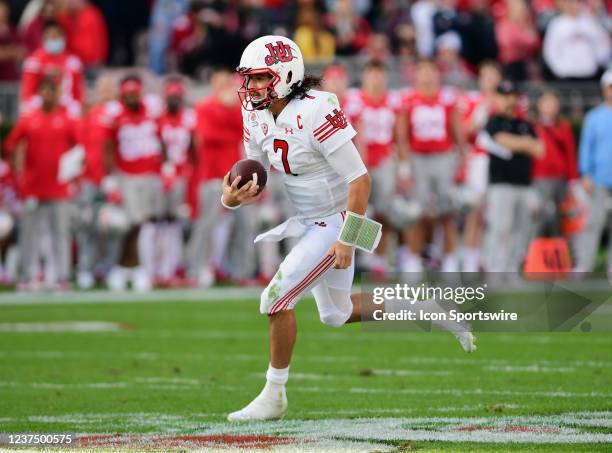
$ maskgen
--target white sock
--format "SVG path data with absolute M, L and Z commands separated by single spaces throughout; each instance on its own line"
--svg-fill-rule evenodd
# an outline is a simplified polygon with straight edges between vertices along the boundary
M 155 274 L 155 269 L 156 265 L 155 261 L 156 255 L 156 250 L 158 245 L 156 239 L 156 225 L 150 221 L 142 225 L 138 235 L 137 244 L 139 262 L 139 266 L 143 267 L 151 279 Z
M 414 273 L 421 273 L 423 270 L 422 260 L 421 256 L 408 251 L 406 258 L 405 265 L 406 266 L 403 272 Z
M 463 264 L 462 268 L 463 272 L 478 272 L 480 263 L 480 249 L 475 247 L 465 247 L 463 250 Z
M 443 262 L 442 265 L 442 272 L 458 272 L 459 270 L 459 264 L 456 255 L 453 253 L 444 256 Z
M 284 387 L 288 380 L 289 374 L 289 366 L 285 368 L 281 369 L 275 368 L 270 364 L 266 373 L 266 384 L 262 393 L 269 391 L 279 390 L 277 389 Z

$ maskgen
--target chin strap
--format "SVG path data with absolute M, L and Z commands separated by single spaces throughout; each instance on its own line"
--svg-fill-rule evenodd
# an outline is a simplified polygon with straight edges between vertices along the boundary
M 366 217 L 347 210 L 345 220 L 340 232 L 338 240 L 341 244 L 352 246 L 367 252 L 372 253 L 377 247 L 381 237 L 382 231 L 382 226 L 381 224 Z

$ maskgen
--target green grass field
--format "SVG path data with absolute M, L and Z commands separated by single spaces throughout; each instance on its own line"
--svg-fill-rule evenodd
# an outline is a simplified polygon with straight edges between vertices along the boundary
M 478 352 L 465 355 L 452 335 L 444 333 L 364 333 L 358 324 L 331 330 L 320 323 L 312 299 L 304 299 L 297 308 L 299 335 L 288 386 L 289 412 L 283 421 L 264 424 L 250 423 L 234 425 L 224 422 L 226 413 L 244 406 L 262 388 L 267 362 L 267 319 L 258 314 L 258 300 L 229 298 L 225 300 L 47 304 L 9 304 L 0 306 L 0 432 L 68 432 L 89 435 L 89 445 L 109 447 L 108 437 L 93 434 L 124 433 L 114 445 L 136 449 L 209 448 L 218 441 L 250 451 L 260 447 L 298 451 L 308 448 L 318 451 L 612 451 L 612 334 L 578 333 L 490 333 L 478 335 Z M 31 332 L 35 322 L 42 331 L 54 327 L 58 332 Z M 253 444 L 245 444 L 252 435 L 265 436 Z

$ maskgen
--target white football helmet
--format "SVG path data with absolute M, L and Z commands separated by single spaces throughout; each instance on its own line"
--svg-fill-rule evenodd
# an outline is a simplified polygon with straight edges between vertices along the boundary
M 290 39 L 282 36 L 268 35 L 256 39 L 249 44 L 243 52 L 237 72 L 244 77 L 244 82 L 238 93 L 243 107 L 247 110 L 257 110 L 267 108 L 274 99 L 281 99 L 287 97 L 294 89 L 302 84 L 305 72 L 304 61 L 300 50 L 296 43 Z M 252 93 L 262 90 L 262 88 L 249 88 L 250 76 L 257 74 L 269 74 L 271 78 L 269 83 L 266 87 L 266 96 L 259 99 L 253 99 Z

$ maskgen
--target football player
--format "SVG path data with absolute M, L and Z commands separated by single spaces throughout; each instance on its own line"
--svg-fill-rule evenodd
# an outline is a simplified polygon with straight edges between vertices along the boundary
M 78 125 L 76 120 L 69 116 L 66 109 L 59 105 L 60 88 L 55 77 L 44 77 L 38 86 L 38 93 L 42 102 L 41 107 L 33 108 L 26 113 L 22 114 L 5 142 L 6 153 L 25 153 L 22 157 L 13 156 L 15 162 L 24 162 L 20 174 L 23 204 L 19 242 L 21 261 L 21 278 L 20 287 L 25 290 L 38 290 L 36 270 L 36 262 L 41 249 L 45 231 L 49 232 L 50 262 L 46 263 L 47 284 L 54 289 L 67 289 L 71 271 L 70 249 L 71 239 L 71 213 L 69 183 L 61 177 L 60 166 L 64 155 L 78 143 Z M 53 273 L 48 272 L 49 268 L 55 269 Z
M 404 105 L 408 135 L 408 145 L 416 197 L 424 211 L 422 218 L 408 231 L 409 253 L 402 270 L 419 276 L 423 269 L 421 256 L 425 243 L 426 226 L 432 220 L 441 225 L 444 233 L 444 255 L 442 265 L 442 272 L 455 272 L 459 270 L 459 263 L 455 254 L 457 231 L 452 200 L 455 176 L 459 161 L 465 153 L 466 145 L 458 112 L 455 107 L 458 95 L 454 89 L 441 86 L 439 69 L 432 60 L 421 60 L 417 65 L 415 75 L 415 89 L 405 93 Z
M 311 290 L 315 298 L 321 321 L 332 328 L 363 320 L 361 294 L 351 294 L 354 266 L 354 250 L 356 246 L 371 252 L 375 249 L 380 235 L 380 224 L 365 217 L 371 185 L 369 174 L 353 141 L 356 133 L 340 107 L 336 95 L 316 89 L 320 81 L 317 77 L 305 76 L 304 62 L 300 50 L 292 40 L 281 36 L 263 36 L 250 43 L 243 52 L 238 71 L 245 78 L 239 93 L 243 107 L 244 139 L 247 156 L 258 161 L 267 169 L 272 165 L 282 176 L 283 183 L 297 214 L 278 226 L 256 238 L 256 242 L 263 240 L 278 241 L 288 237 L 299 237 L 298 241 L 280 265 L 279 269 L 260 297 L 260 313 L 268 315 L 270 339 L 270 361 L 264 389 L 250 404 L 228 416 L 229 421 L 279 419 L 287 409 L 285 386 L 297 331 L 294 309 L 303 293 Z M 230 182 L 229 173 L 224 177 L 221 204 L 230 209 L 254 203 L 262 194 L 256 195 L 259 187 L 251 180 L 238 189 L 240 175 Z M 471 334 L 462 335 L 472 350 Z M 372 234 L 359 234 L 364 224 Z
M 124 267 L 116 266 L 110 272 L 107 278 L 108 285 L 111 289 L 118 290 L 124 289 L 127 283 L 127 267 L 133 268 L 133 289 L 140 291 L 147 291 L 151 289 L 155 263 L 155 221 L 159 219 L 163 212 L 162 182 L 160 176 L 162 157 L 163 152 L 158 130 L 157 118 L 159 114 L 159 107 L 151 98 L 143 97 L 143 83 L 139 76 L 131 74 L 123 78 L 120 84 L 120 102 L 108 103 L 105 122 L 108 129 L 108 138 L 105 148 L 105 159 L 106 169 L 113 181 L 106 177 L 103 186 L 113 186 L 118 185 L 125 210 L 130 218 L 131 229 L 126 235 L 122 260 Z
M 385 65 L 379 62 L 373 61 L 367 65 L 363 73 L 362 87 L 352 98 L 351 107 L 356 128 L 359 133 L 357 137 L 356 144 L 361 153 L 372 179 L 372 188 L 370 202 L 374 211 L 374 218 L 386 227 L 390 216 L 390 201 L 394 195 L 396 182 L 395 174 L 396 164 L 394 154 L 397 137 L 402 134 L 397 130 L 400 126 L 398 118 L 401 108 L 401 97 L 397 93 L 387 90 L 387 75 Z M 373 272 L 384 272 L 388 269 L 385 228 L 384 227 L 380 245 L 372 256 L 370 267 Z
M 166 160 L 162 167 L 162 178 L 164 182 L 165 202 L 164 208 L 166 220 L 163 224 L 159 225 L 158 237 L 160 241 L 161 251 L 157 276 L 163 284 L 171 284 L 182 261 L 183 233 L 180 219 L 187 217 L 188 209 L 186 202 L 186 195 L 187 181 L 192 169 L 193 153 L 193 135 L 196 124 L 196 115 L 192 108 L 185 106 L 185 87 L 181 79 L 176 77 L 171 77 L 165 83 L 164 89 L 165 103 L 165 111 L 158 121 L 160 135 L 166 151 Z

